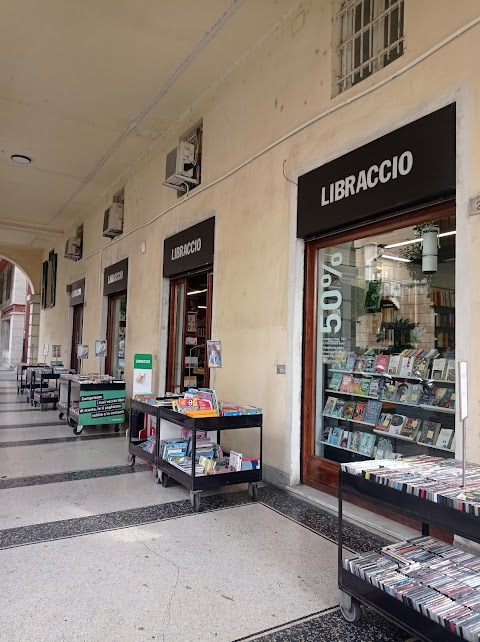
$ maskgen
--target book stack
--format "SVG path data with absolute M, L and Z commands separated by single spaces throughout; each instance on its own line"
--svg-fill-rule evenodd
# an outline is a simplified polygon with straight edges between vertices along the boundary
M 191 457 L 181 457 L 177 459 L 173 458 L 169 461 L 172 465 L 178 468 L 190 476 L 192 473 L 192 461 Z M 198 462 L 195 465 L 195 476 L 204 475 L 204 466 Z
M 350 373 L 354 376 L 388 374 L 394 376 L 417 379 L 428 379 L 432 367 L 432 378 L 455 382 L 455 360 L 439 359 L 440 352 L 436 349 L 413 348 L 403 350 L 400 354 L 390 355 L 383 354 L 376 356 L 365 354 L 360 356 L 353 353 L 346 355 L 344 360 L 331 363 L 331 370 Z M 339 381 L 338 377 L 332 378 L 334 383 Z
M 355 422 L 365 423 L 375 427 L 382 408 L 381 402 L 376 400 L 360 401 L 348 401 L 332 396 L 328 396 L 323 412 L 324 417 L 344 419 Z
M 465 639 L 478 642 L 480 635 L 480 557 L 473 555 L 432 537 L 420 537 L 384 547 L 381 554 L 374 552 L 363 553 L 343 560 L 343 565 L 345 569 L 403 602 L 407 605 Z
M 169 439 L 165 440 L 160 440 L 160 456 L 165 460 L 169 461 L 173 458 L 178 458 L 186 456 L 189 443 L 189 439 Z
M 156 441 L 155 435 L 149 437 L 143 442 L 138 444 L 138 447 L 151 454 L 155 453 L 155 447 Z

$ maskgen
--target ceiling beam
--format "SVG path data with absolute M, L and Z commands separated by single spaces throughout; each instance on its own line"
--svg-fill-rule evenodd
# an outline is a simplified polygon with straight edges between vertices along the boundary
M 51 227 L 47 225 L 32 223 L 28 223 L 17 220 L 4 218 L 0 218 L 0 229 L 32 233 L 44 237 L 49 238 L 62 236 L 64 233 L 63 229 Z

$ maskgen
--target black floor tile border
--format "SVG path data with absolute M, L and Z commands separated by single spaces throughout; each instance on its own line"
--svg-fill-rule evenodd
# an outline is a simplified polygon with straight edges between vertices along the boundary
M 311 619 L 325 614 L 338 609 L 338 605 L 333 607 L 327 607 L 319 611 L 309 614 L 305 616 L 296 618 L 282 624 L 274 626 L 268 628 L 232 641 L 233 642 L 253 642 L 262 638 L 260 636 L 270 633 L 276 632 L 287 627 L 293 627 L 293 625 L 299 624 Z
M 10 424 L 0 425 L 0 430 L 4 430 L 17 429 L 39 427 L 65 425 L 63 426 L 68 427 L 65 421 L 59 421 L 41 422 L 34 423 L 16 424 Z
M 138 464 L 133 467 L 129 465 L 91 469 L 61 473 L 57 473 L 16 478 L 6 478 L 0 477 L 0 490 L 11 489 L 22 487 L 45 485 L 50 484 L 99 478 L 151 471 L 151 466 L 148 464 Z
M 4 442 L 0 442 L 0 448 L 7 448 L 29 446 L 33 446 L 73 442 L 103 439 L 118 438 L 122 437 L 125 438 L 125 433 L 120 432 L 118 433 L 107 433 L 88 435 L 84 435 L 69 437 L 48 438 L 29 440 L 21 440 Z
M 0 410 L 0 413 L 27 412 L 33 412 L 37 413 L 42 412 L 39 408 L 31 407 L 26 408 L 5 409 Z
M 353 623 L 346 622 L 338 609 L 330 612 L 287 627 L 265 635 L 260 633 L 260 637 L 251 636 L 234 642 L 252 641 L 259 642 L 404 642 L 411 639 L 411 635 L 396 626 L 374 611 L 362 607 L 362 616 L 359 622 Z

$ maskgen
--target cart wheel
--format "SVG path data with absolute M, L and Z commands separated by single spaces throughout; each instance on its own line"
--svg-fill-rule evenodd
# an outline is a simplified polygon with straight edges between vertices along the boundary
M 64 414 L 65 413 L 61 412 L 59 414 L 59 420 L 63 420 L 64 416 Z
M 135 455 L 129 453 L 127 461 L 128 465 L 133 467 L 135 464 L 136 459 Z
M 114 431 L 115 432 L 117 433 L 120 432 L 120 428 L 119 424 L 115 424 Z
M 360 603 L 357 599 L 350 596 L 342 591 L 339 591 L 340 595 L 340 610 L 342 615 L 347 622 L 352 623 L 358 622 L 361 618 L 361 614 Z
M 258 487 L 256 483 L 252 483 L 254 484 L 249 484 L 249 494 L 252 500 L 252 502 L 257 502 L 258 500 Z
M 191 495 L 191 504 L 195 513 L 199 512 L 200 506 L 200 494 L 197 492 L 192 492 Z
M 81 434 L 83 430 L 83 426 L 77 424 L 73 426 L 73 432 L 75 435 L 79 435 Z
M 166 473 L 162 473 L 161 482 L 162 486 L 165 487 L 165 488 L 170 486 L 171 484 L 170 478 Z

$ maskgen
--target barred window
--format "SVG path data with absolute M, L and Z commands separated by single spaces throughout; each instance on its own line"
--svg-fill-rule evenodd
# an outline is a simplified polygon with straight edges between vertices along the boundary
M 403 54 L 404 22 L 404 0 L 343 0 L 337 17 L 339 28 L 340 43 L 337 49 L 339 60 L 339 73 L 336 80 L 337 88 L 341 92 L 356 84 L 397 59 Z

